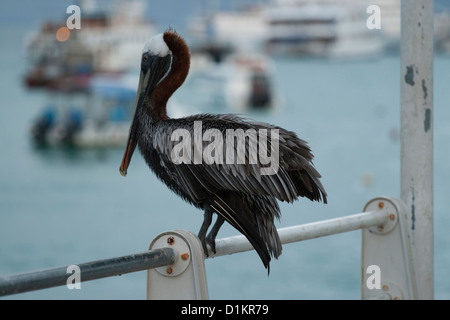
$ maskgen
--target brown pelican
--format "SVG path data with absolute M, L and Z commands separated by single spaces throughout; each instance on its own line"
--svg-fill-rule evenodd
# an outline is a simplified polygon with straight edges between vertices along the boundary
M 148 40 L 143 49 L 140 74 L 135 111 L 126 148 L 120 168 L 120 173 L 125 176 L 133 153 L 137 145 L 150 168 L 169 188 L 185 200 L 204 211 L 204 219 L 198 234 L 206 255 L 208 255 L 207 243 L 215 253 L 215 238 L 224 221 L 228 222 L 248 239 L 255 249 L 268 271 L 271 256 L 278 258 L 282 250 L 281 243 L 273 219 L 281 217 L 277 200 L 291 202 L 300 197 L 305 197 L 313 201 L 322 201 L 326 203 L 326 193 L 319 179 L 320 175 L 312 165 L 313 156 L 306 142 L 298 138 L 295 133 L 273 125 L 244 119 L 235 115 L 218 115 L 202 114 L 176 119 L 169 118 L 166 112 L 166 103 L 171 96 L 182 84 L 187 77 L 190 65 L 190 53 L 185 41 L 174 31 L 171 29 Z M 219 139 L 219 133 L 225 135 L 230 132 L 244 133 L 243 143 L 226 156 L 227 161 L 199 161 L 199 156 L 205 155 L 208 143 L 226 141 Z M 271 140 L 267 138 L 265 151 L 276 155 L 277 167 L 268 173 L 260 173 L 268 166 L 261 157 L 255 156 L 256 146 L 261 150 L 263 144 L 252 143 L 261 141 L 262 133 L 272 132 Z M 225 156 L 216 144 L 217 149 L 209 154 L 216 160 L 223 160 Z M 174 162 L 174 149 L 185 157 Z M 217 213 L 217 220 L 207 235 L 208 230 L 212 222 L 213 213 Z M 174 139 L 180 132 L 183 138 Z M 259 137 L 251 136 L 254 132 L 259 133 Z M 236 154 L 243 150 L 244 156 Z M 205 139 L 207 132 L 212 133 Z

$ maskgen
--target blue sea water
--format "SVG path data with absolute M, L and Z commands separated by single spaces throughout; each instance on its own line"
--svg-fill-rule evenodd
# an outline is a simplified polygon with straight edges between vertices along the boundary
M 30 143 L 28 133 L 30 124 L 46 100 L 45 94 L 27 91 L 21 84 L 27 64 L 23 50 L 23 37 L 45 16 L 30 9 L 13 19 L 2 13 L 0 23 L 0 186 L 0 276 L 102 259 L 144 251 L 160 232 L 177 229 L 185 229 L 197 233 L 203 218 L 202 212 L 185 203 L 171 192 L 151 174 L 138 153 L 134 156 L 126 179 L 117 172 L 123 153 L 122 149 L 70 152 L 59 150 L 35 150 Z M 328 205 L 301 200 L 291 205 L 281 203 L 282 217 L 279 228 L 361 212 L 366 202 L 377 196 L 400 196 L 400 61 L 397 55 L 368 60 L 341 62 L 309 59 L 275 59 L 276 84 L 284 100 L 282 109 L 278 113 L 248 115 L 256 119 L 273 123 L 294 131 L 309 143 L 315 155 L 315 165 L 323 176 L 323 183 L 329 195 Z M 255 251 L 205 260 L 210 299 L 360 299 L 361 231 L 354 232 L 285 245 L 280 259 L 272 261 L 269 277 Z M 436 55 L 434 65 L 434 139 L 435 299 L 450 299 L 450 280 L 447 274 L 450 264 L 450 247 L 448 199 L 448 182 L 450 178 L 450 126 L 450 91 L 449 85 L 450 57 Z M 68 290 L 65 286 L 10 296 L 5 299 L 144 299 L 146 290 L 146 271 L 82 283 L 81 290 Z M 58 17 L 66 12 L 64 4 L 44 0 L 48 15 Z M 218 237 L 238 234 L 230 226 L 224 226 Z M 188 85 L 175 94 L 175 98 L 189 97 Z M 19 12 L 16 5 L 11 5 L 14 12 Z

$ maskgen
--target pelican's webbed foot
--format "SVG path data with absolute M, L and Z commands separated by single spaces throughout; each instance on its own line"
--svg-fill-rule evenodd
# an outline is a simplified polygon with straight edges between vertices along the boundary
M 215 255 L 216 249 L 215 240 L 219 230 L 223 224 L 225 220 L 221 215 L 218 215 L 217 220 L 206 237 L 206 234 L 208 229 L 211 224 L 212 220 L 212 215 L 213 211 L 209 209 L 205 209 L 204 216 L 204 220 L 198 234 L 198 237 L 201 241 L 204 252 L 207 257 L 209 256 L 208 251 L 208 244 Z

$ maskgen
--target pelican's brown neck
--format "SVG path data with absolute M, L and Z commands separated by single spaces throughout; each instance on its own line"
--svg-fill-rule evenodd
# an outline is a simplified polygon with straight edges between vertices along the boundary
M 154 92 L 152 102 L 154 103 L 153 116 L 156 119 L 168 119 L 166 108 L 167 101 L 171 96 L 184 82 L 188 74 L 190 66 L 190 54 L 189 49 L 184 39 L 175 32 L 170 30 L 163 33 L 163 39 L 172 53 L 172 62 L 170 70 L 168 74 L 157 87 Z

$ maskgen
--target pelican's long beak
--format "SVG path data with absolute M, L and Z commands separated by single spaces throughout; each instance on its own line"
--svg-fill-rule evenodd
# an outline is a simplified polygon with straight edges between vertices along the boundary
M 120 168 L 120 172 L 122 176 L 126 176 L 128 167 L 132 156 L 137 144 L 137 129 L 138 127 L 137 122 L 137 117 L 138 111 L 141 107 L 143 98 L 143 92 L 142 88 L 144 83 L 148 77 L 144 76 L 142 72 L 141 73 L 138 87 L 134 113 L 131 124 L 127 143 Z
M 130 163 L 133 153 L 137 145 L 139 130 L 138 118 L 144 103 L 145 97 L 151 95 L 160 82 L 167 74 L 170 69 L 171 63 L 171 56 L 164 57 L 152 56 L 142 62 L 141 70 L 133 118 L 131 124 L 127 143 L 120 168 L 120 172 L 122 176 L 126 176 L 128 167 Z

